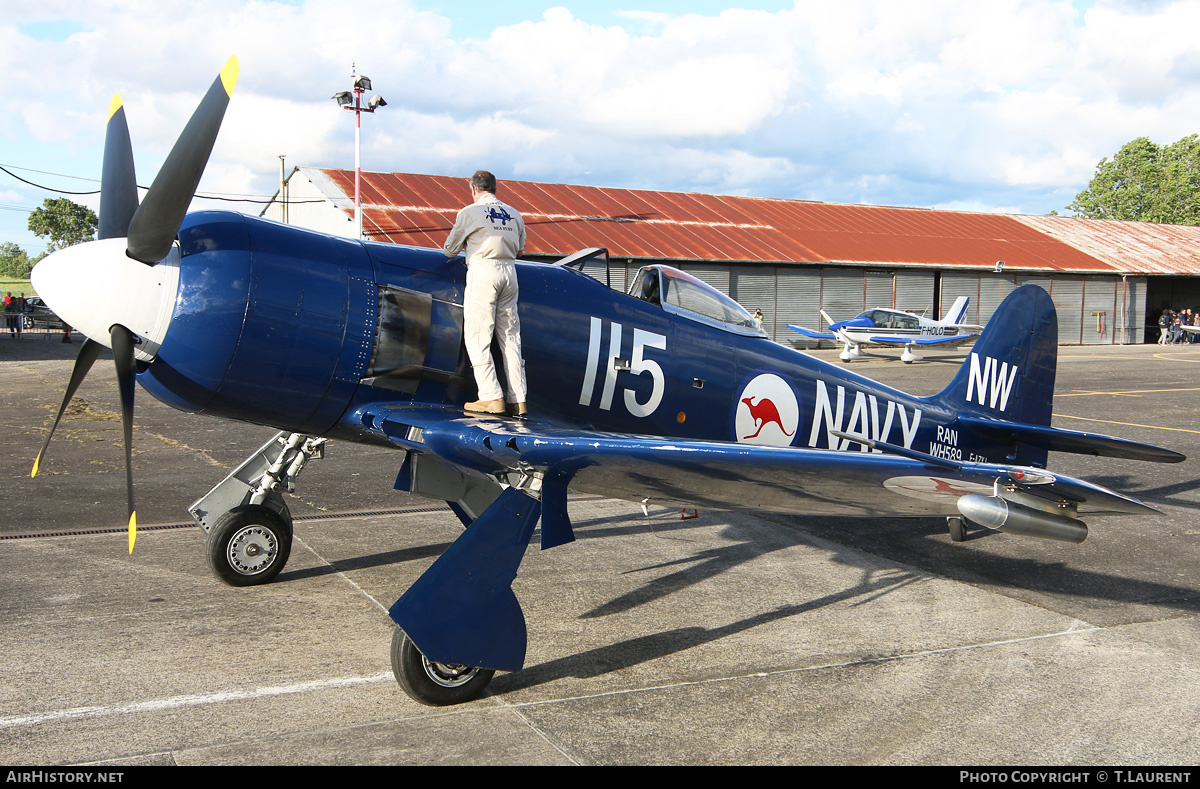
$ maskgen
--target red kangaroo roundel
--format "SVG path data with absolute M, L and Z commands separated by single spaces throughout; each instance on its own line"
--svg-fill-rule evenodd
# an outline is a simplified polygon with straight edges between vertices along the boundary
M 744 388 L 739 398 L 734 422 L 735 440 L 741 443 L 778 446 L 787 446 L 791 444 L 798 427 L 800 411 L 796 397 L 790 385 L 781 377 L 771 374 L 762 374 L 752 379 Z

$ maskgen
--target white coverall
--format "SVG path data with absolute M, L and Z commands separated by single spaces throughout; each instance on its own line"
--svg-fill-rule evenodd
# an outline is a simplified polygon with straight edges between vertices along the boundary
M 444 245 L 445 256 L 454 257 L 465 247 L 467 270 L 464 304 L 464 330 L 466 347 L 474 372 L 480 401 L 504 399 L 504 394 L 499 384 L 491 352 L 493 334 L 497 337 L 509 388 L 508 403 L 525 403 L 527 391 L 521 349 L 520 326 L 517 308 L 518 294 L 515 259 L 525 247 L 526 235 L 523 218 L 516 210 L 502 202 L 492 193 L 480 192 L 472 204 L 461 209 Z

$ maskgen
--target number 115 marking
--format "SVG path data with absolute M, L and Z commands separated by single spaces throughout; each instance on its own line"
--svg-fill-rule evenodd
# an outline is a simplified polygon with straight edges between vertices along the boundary
M 599 405 L 602 410 L 610 410 L 615 389 L 618 369 L 625 369 L 625 362 L 620 357 L 622 333 L 622 324 L 615 322 L 610 322 L 610 339 L 604 363 L 600 363 L 603 322 L 601 318 L 590 317 L 590 334 L 587 364 L 579 402 L 582 406 L 591 406 L 598 369 L 603 369 L 604 383 Z M 661 403 L 665 386 L 664 372 L 658 362 L 645 357 L 645 348 L 667 349 L 667 340 L 665 336 L 635 328 L 633 332 L 633 354 L 628 363 L 628 371 L 636 375 L 648 373 L 653 383 L 651 392 L 645 403 L 639 403 L 633 390 L 625 389 L 623 393 L 625 406 L 634 417 L 645 417 L 651 415 Z

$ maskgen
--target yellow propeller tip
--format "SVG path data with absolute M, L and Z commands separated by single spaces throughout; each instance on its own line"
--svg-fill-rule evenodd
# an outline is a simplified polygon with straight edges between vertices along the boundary
M 236 55 L 230 57 L 220 73 L 220 79 L 227 95 L 231 97 L 238 78 L 239 70 L 238 61 Z
M 39 469 L 40 459 L 40 454 L 35 460 L 31 472 L 31 478 L 36 477 Z
M 110 104 L 107 121 L 111 121 L 112 117 L 122 108 L 123 104 L 120 94 L 114 94 Z
M 136 512 L 132 512 L 130 516 L 128 527 L 128 550 L 129 554 L 133 553 L 135 543 L 137 534 L 136 519 Z

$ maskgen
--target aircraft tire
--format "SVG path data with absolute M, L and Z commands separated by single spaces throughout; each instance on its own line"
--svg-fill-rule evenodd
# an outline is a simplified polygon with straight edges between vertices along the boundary
M 966 523 L 964 518 L 952 516 L 947 516 L 947 524 L 952 542 L 961 542 L 965 541 L 967 536 Z
M 257 505 L 246 505 L 231 510 L 219 518 L 208 535 L 206 546 L 206 556 L 211 569 L 224 583 L 238 587 L 264 584 L 274 580 L 289 559 L 292 540 L 291 525 L 269 508 Z
M 420 651 L 403 630 L 397 627 L 394 631 L 391 648 L 391 662 L 395 678 L 406 694 L 419 703 L 429 706 L 447 706 L 467 702 L 479 697 L 494 675 L 494 670 L 456 665 L 446 665 L 429 661 Z

